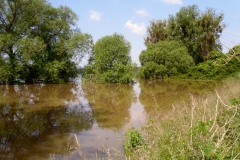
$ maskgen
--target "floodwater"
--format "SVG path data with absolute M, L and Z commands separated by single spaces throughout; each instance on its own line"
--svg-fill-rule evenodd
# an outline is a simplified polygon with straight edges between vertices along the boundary
M 190 95 L 203 96 L 209 92 L 213 91 L 219 84 L 209 81 L 172 81 L 150 80 L 138 80 L 134 85 L 110 84 L 103 84 L 83 83 L 79 82 L 59 84 L 42 84 L 20 85 L 0 85 L 0 159 L 13 160 L 22 159 L 26 160 L 30 159 L 39 160 L 52 158 L 59 159 L 80 159 L 78 155 L 82 153 L 87 159 L 94 159 L 94 157 L 103 158 L 106 154 L 109 148 L 111 153 L 115 147 L 118 151 L 123 152 L 122 148 L 124 131 L 130 127 L 140 127 L 144 125 L 146 118 L 150 115 L 159 111 L 162 114 L 171 110 L 173 105 L 183 101 L 188 102 L 190 99 Z M 77 147 L 75 136 L 77 137 L 81 150 Z

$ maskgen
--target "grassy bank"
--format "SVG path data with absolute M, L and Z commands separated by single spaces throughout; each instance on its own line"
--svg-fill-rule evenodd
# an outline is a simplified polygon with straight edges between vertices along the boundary
M 191 103 L 183 103 L 173 106 L 173 109 L 166 115 L 162 115 L 157 110 L 153 116 L 149 117 L 148 123 L 139 132 L 134 129 L 130 129 L 126 134 L 126 138 L 124 146 L 126 155 L 128 159 L 240 159 L 240 111 L 239 113 L 240 105 L 240 76 L 236 76 L 236 77 L 225 80 L 224 86 L 215 90 L 215 92 L 205 96 L 205 98 L 191 97 Z

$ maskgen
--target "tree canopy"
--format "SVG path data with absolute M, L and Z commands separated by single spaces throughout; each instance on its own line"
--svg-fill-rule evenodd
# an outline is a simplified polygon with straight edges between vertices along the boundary
M 144 37 L 145 45 L 146 45 L 159 42 L 160 41 L 162 41 L 167 40 L 168 36 L 166 29 L 167 25 L 167 21 L 165 20 L 152 20 L 154 21 L 150 21 L 150 26 L 147 27 L 147 35 L 145 39 Z
M 100 83 L 128 83 L 132 82 L 133 74 L 133 66 L 131 62 L 130 51 L 131 47 L 130 43 L 126 40 L 125 40 L 123 36 L 115 33 L 115 34 L 109 36 L 105 36 L 98 40 L 94 46 L 94 51 L 92 55 L 90 56 L 89 60 L 89 64 L 85 67 L 84 76 L 86 78 L 89 80 Z
M 220 25 L 222 22 L 224 16 L 223 13 L 217 14 L 214 9 L 208 8 L 204 11 L 200 11 L 197 5 L 190 5 L 192 6 L 182 7 L 179 12 L 176 13 L 176 15 L 170 15 L 167 21 L 163 20 L 150 21 L 150 25 L 147 29 L 147 36 L 145 39 L 145 44 L 147 45 L 152 43 L 156 43 L 160 41 L 171 40 L 179 41 L 184 44 L 187 48 L 189 53 L 193 58 L 196 64 L 197 64 L 206 60 L 209 58 L 209 53 L 214 50 L 217 50 L 217 47 L 221 49 L 221 45 L 219 43 L 219 39 L 223 29 Z
M 164 76 L 168 76 L 177 75 L 181 73 L 186 73 L 190 67 L 194 64 L 192 57 L 188 54 L 187 49 L 186 47 L 175 41 L 161 41 L 155 44 L 148 44 L 147 49 L 142 51 L 139 57 L 140 62 L 142 66 L 140 70 L 140 76 L 143 78 L 164 78 Z
M 36 79 L 42 79 L 46 82 L 55 83 L 66 81 L 71 77 L 77 77 L 77 65 L 85 53 L 91 52 L 92 38 L 90 34 L 84 34 L 77 28 L 76 23 L 78 19 L 77 15 L 69 8 L 61 5 L 59 8 L 54 8 L 44 0 L 16 0 L 12 1 L 8 0 L 1 0 L 0 3 L 0 81 L 8 83 L 13 83 L 18 80 L 23 80 L 26 82 L 31 82 Z

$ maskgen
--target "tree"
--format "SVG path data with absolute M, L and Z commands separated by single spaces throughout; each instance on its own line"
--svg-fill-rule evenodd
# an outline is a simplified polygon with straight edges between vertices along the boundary
M 77 76 L 77 65 L 81 59 L 84 54 L 91 51 L 92 37 L 88 34 L 84 34 L 76 27 L 77 15 L 72 10 L 67 7 L 54 8 L 44 0 L 16 0 L 12 1 L 8 0 L 1 0 L 0 3 L 0 69 L 0 80 L 8 83 L 12 83 L 18 79 L 24 80 L 27 82 L 31 82 L 35 79 L 44 79 L 46 82 L 55 83 L 67 81 L 69 77 L 73 77 Z
M 169 17 L 167 29 L 169 37 L 169 40 L 174 40 L 181 41 L 188 49 L 189 54 L 194 58 L 195 63 L 203 62 L 209 58 L 209 54 L 212 50 L 216 49 L 219 44 L 218 40 L 219 40 L 222 29 L 220 25 L 223 19 L 223 13 L 217 14 L 214 9 L 208 8 L 205 12 L 201 12 L 196 5 L 186 7 L 182 7 L 178 13 L 177 12 L 175 16 L 171 15 Z
M 147 36 L 148 37 L 144 38 L 145 44 L 146 45 L 159 42 L 160 41 L 168 40 L 167 39 L 168 37 L 166 29 L 167 25 L 167 21 L 165 20 L 152 20 L 154 21 L 150 21 L 150 26 L 147 27 Z
M 131 62 L 130 52 L 131 46 L 129 42 L 125 40 L 123 36 L 115 33 L 116 34 L 114 34 L 110 36 L 106 36 L 98 40 L 94 46 L 94 51 L 92 57 L 90 57 L 89 63 L 85 68 L 85 70 L 84 77 L 95 82 L 104 83 L 128 83 L 132 82 L 133 72 L 133 66 Z
M 176 13 L 176 16 L 171 15 L 169 16 L 168 27 L 168 33 L 170 37 L 168 38 L 171 40 L 176 40 L 182 42 L 188 49 L 189 54 L 194 58 L 194 60 L 198 59 L 199 58 L 199 54 L 197 53 L 198 45 L 197 39 L 197 35 L 196 33 L 200 32 L 200 27 L 196 25 L 196 20 L 198 16 L 199 18 L 199 12 L 200 12 L 197 6 L 196 5 L 192 5 L 194 6 L 182 7 L 179 12 Z
M 222 47 L 221 46 L 219 42 L 219 39 L 223 29 L 220 25 L 220 24 L 223 19 L 223 15 L 222 13 L 218 15 L 216 14 L 215 10 L 209 8 L 204 12 L 202 13 L 197 22 L 197 25 L 201 27 L 201 31 L 199 34 L 199 38 L 201 50 L 201 55 L 203 56 L 203 60 L 205 61 L 209 58 L 210 54 L 210 52 L 214 50 L 219 50 L 217 49 Z
M 223 19 L 223 13 L 217 14 L 214 9 L 208 8 L 203 12 L 199 10 L 198 6 L 192 5 L 193 6 L 182 7 L 179 12 L 176 13 L 176 15 L 170 15 L 167 21 L 163 20 L 150 21 L 150 25 L 147 28 L 147 36 L 144 40 L 145 45 L 156 43 L 160 41 L 173 41 L 171 40 L 179 41 L 184 44 L 187 48 L 189 53 L 193 58 L 196 64 L 205 61 L 209 58 L 209 53 L 214 50 L 218 50 L 218 48 L 222 48 L 219 41 L 220 36 L 225 25 L 224 24 L 220 25 Z
M 142 66 L 140 70 L 140 76 L 143 78 L 163 78 L 167 75 L 168 77 L 173 75 L 177 75 L 182 73 L 186 73 L 190 67 L 194 64 L 193 61 L 192 57 L 188 54 L 187 49 L 187 48 L 182 45 L 178 42 L 174 41 L 160 41 L 159 43 L 153 44 L 148 45 L 146 50 L 142 51 L 139 57 L 140 62 Z

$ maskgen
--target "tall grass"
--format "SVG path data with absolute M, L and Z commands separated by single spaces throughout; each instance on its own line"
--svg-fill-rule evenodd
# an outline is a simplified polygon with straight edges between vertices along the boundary
M 239 76 L 229 79 L 224 82 L 224 87 L 216 89 L 214 93 L 207 95 L 203 98 L 195 97 L 191 96 L 191 103 L 183 103 L 173 106 L 173 109 L 166 115 L 162 115 L 156 111 L 154 116 L 150 117 L 146 126 L 141 128 L 140 133 L 143 138 L 143 144 L 136 147 L 130 150 L 132 153 L 128 155 L 128 159 L 150 159 L 194 159 L 231 159 L 235 160 L 240 159 L 240 111 L 239 113 L 240 105 L 240 78 Z M 129 146 L 124 148 L 129 152 Z M 128 136 L 126 139 L 130 139 Z

